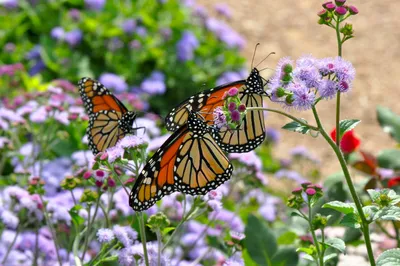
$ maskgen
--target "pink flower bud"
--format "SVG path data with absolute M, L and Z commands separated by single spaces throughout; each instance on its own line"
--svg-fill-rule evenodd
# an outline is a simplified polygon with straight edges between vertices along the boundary
M 238 89 L 235 87 L 231 88 L 228 92 L 228 95 L 232 97 L 237 95 L 238 93 Z
M 327 13 L 327 10 L 325 9 L 323 9 L 321 10 L 316 14 L 320 17 L 324 17 Z
M 231 117 L 232 121 L 235 121 L 236 122 L 240 120 L 240 112 L 237 110 L 235 110 L 231 112 Z
M 92 172 L 91 171 L 87 171 L 83 174 L 83 178 L 85 179 L 89 179 L 92 175 Z
M 299 187 L 300 188 L 295 188 L 292 192 L 292 194 L 297 195 L 301 194 L 303 190 L 303 188 Z
M 105 152 L 100 156 L 100 160 L 103 161 L 107 160 L 108 159 L 108 155 L 107 152 Z
M 326 5 L 331 4 L 332 4 L 332 1 L 329 1 L 322 4 L 322 5 L 325 9 L 326 7 Z
M 240 104 L 238 108 L 239 112 L 244 112 L 246 109 L 246 105 L 244 104 Z
M 102 187 L 103 183 L 102 181 L 97 180 L 96 179 L 95 184 L 97 187 Z
M 316 191 L 314 188 L 307 188 L 306 191 L 305 191 L 308 196 L 312 196 L 315 195 Z
M 345 7 L 341 6 L 340 6 L 335 9 L 335 13 L 340 16 L 342 16 L 346 14 L 347 13 L 347 9 Z
M 116 185 L 116 183 L 114 179 L 112 178 L 108 178 L 107 183 L 109 187 L 115 187 Z
M 229 102 L 228 109 L 228 110 L 232 112 L 234 110 L 236 110 L 236 106 L 237 108 L 236 103 L 232 102 L 230 104 Z
M 355 15 L 359 13 L 358 9 L 354 6 L 349 6 L 349 10 L 350 14 Z
M 326 9 L 330 11 L 333 11 L 336 7 L 336 5 L 332 3 L 330 3 L 326 5 Z

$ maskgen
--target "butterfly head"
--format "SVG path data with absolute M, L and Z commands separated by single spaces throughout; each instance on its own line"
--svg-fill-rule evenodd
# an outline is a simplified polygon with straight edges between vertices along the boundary
M 254 93 L 262 95 L 267 95 L 265 91 L 264 90 L 264 84 L 263 79 L 260 74 L 259 70 L 257 68 L 253 68 L 249 76 L 246 80 L 246 87 L 251 91 L 249 92 Z
M 198 115 L 194 112 L 189 112 L 188 122 L 188 127 L 190 131 L 196 134 L 203 135 L 207 130 L 208 132 L 208 127 L 206 123 Z
M 127 133 L 132 133 L 133 125 L 133 123 L 136 118 L 136 113 L 134 112 L 129 111 L 125 113 L 124 113 L 120 121 L 120 127 L 123 131 L 124 133 L 129 134 Z

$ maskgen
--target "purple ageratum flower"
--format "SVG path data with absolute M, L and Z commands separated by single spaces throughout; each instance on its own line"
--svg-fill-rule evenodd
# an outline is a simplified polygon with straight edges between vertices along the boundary
M 347 81 L 341 80 L 343 81 L 339 81 L 337 87 L 339 91 L 343 93 L 349 91 L 351 87 L 350 87 L 349 83 L 345 82 Z
M 8 228 L 12 229 L 16 229 L 19 223 L 19 220 L 17 216 L 16 216 L 11 212 L 7 210 L 3 210 L 1 213 L 0 218 L 4 225 Z
M 136 34 L 139 36 L 143 37 L 147 36 L 147 29 L 143 26 L 138 26 L 136 29 Z
M 83 36 L 82 31 L 78 29 L 75 29 L 69 32 L 65 33 L 65 37 L 64 37 L 66 42 L 72 47 L 73 47 L 77 45 L 81 42 Z
M 306 110 L 311 109 L 311 108 L 314 103 L 315 99 L 315 95 L 312 91 L 311 93 L 308 88 L 302 83 L 293 83 L 287 88 L 293 92 L 293 96 L 294 100 L 292 104 L 292 106 L 299 110 Z
M 217 212 L 221 210 L 222 208 L 222 203 L 220 201 L 216 200 L 211 200 L 207 201 L 208 206 L 215 212 Z
M 276 205 L 279 201 L 279 199 L 271 196 L 267 196 L 262 205 L 259 209 L 259 213 L 267 220 L 270 221 L 274 221 L 276 218 L 277 210 Z
M 219 107 L 215 108 L 213 113 L 214 123 L 217 127 L 221 128 L 225 126 L 226 126 L 227 123 L 226 116 L 222 108 L 223 107 Z
M 212 200 L 216 200 L 220 201 L 222 198 L 223 194 L 218 190 L 211 190 L 206 196 L 207 199 Z
M 128 19 L 126 20 L 122 23 L 121 27 L 125 33 L 130 34 L 134 32 L 136 28 L 137 24 L 136 20 L 132 19 Z
M 130 226 L 125 226 L 115 225 L 113 228 L 113 232 L 116 238 L 126 247 L 128 247 L 132 245 L 133 241 L 137 239 L 137 233 L 136 235 L 132 233 L 132 228 L 128 227 Z
M 71 19 L 76 20 L 74 21 L 79 21 L 80 19 L 80 15 L 81 15 L 79 10 L 74 8 L 70 10 L 68 11 L 70 12 L 68 12 Z
M 348 83 L 350 83 L 354 80 L 355 76 L 355 70 L 352 64 L 348 61 L 340 57 L 336 57 L 335 60 L 335 65 L 334 72 L 337 78 L 341 81 L 345 81 Z
M 125 152 L 123 148 L 118 146 L 112 146 L 114 147 L 107 148 L 105 152 L 107 152 L 108 156 L 108 159 L 109 163 L 112 163 L 119 158 L 122 158 Z
M 238 252 L 235 253 L 235 254 L 224 262 L 222 266 L 241 266 L 245 265 L 244 260 L 242 258 L 241 254 Z
M 214 6 L 214 7 L 217 13 L 229 19 L 232 17 L 232 12 L 227 4 L 223 3 L 219 3 Z
M 235 31 L 229 26 L 225 23 L 211 17 L 207 19 L 205 24 L 206 28 L 215 34 L 218 38 L 219 39 L 225 43 L 228 47 L 233 48 L 243 49 L 246 43 L 243 37 Z
M 108 50 L 113 51 L 111 52 L 118 50 L 122 48 L 124 44 L 123 43 L 118 37 L 117 37 L 110 39 L 107 44 L 107 46 Z
M 241 232 L 245 231 L 244 230 L 244 226 L 243 222 L 240 218 L 239 216 L 232 212 L 224 209 L 222 209 L 218 212 L 211 212 L 209 215 L 209 219 L 212 219 L 214 216 L 216 220 L 219 220 L 223 222 L 224 222 L 229 226 L 231 230 Z
M 58 26 L 59 27 L 56 27 L 52 29 L 50 34 L 52 38 L 53 38 L 60 41 L 61 40 L 63 40 L 65 35 L 65 31 L 62 27 Z
M 176 45 L 177 53 L 177 57 L 178 61 L 184 62 L 186 61 L 193 60 L 194 56 L 194 52 L 197 47 L 199 46 L 199 42 L 195 35 L 190 31 L 184 31 L 181 38 Z
M 0 137 L 0 149 L 4 148 L 6 145 L 6 144 L 10 143 L 10 140 L 9 139 L 4 137 Z
M 106 1 L 104 0 L 85 0 L 85 4 L 89 9 L 94 10 L 102 10 L 104 6 Z
M 40 54 L 41 46 L 39 45 L 37 45 L 33 47 L 25 56 L 25 57 L 27 60 L 31 60 L 40 58 Z
M 273 77 L 273 79 L 275 79 L 278 81 L 280 81 L 284 73 L 284 68 L 288 65 L 292 66 L 292 69 L 294 64 L 293 60 L 290 59 L 290 57 L 284 57 L 279 60 L 275 69 L 275 74 Z M 280 86 L 280 84 L 278 84 L 276 85 Z
M 0 5 L 4 5 L 7 9 L 13 9 L 17 7 L 18 7 L 18 0 L 5 0 L 1 2 L 0 1 Z
M 226 71 L 228 72 L 225 72 L 217 79 L 216 84 L 218 86 L 229 83 L 239 80 L 243 79 L 243 77 L 240 73 L 231 71 Z
M 112 230 L 107 228 L 101 228 L 101 230 L 100 228 L 96 234 L 97 238 L 100 243 L 109 243 L 116 238 Z
M 45 106 L 40 106 L 38 109 L 31 113 L 29 117 L 30 121 L 34 122 L 35 123 L 42 123 L 46 120 L 48 115 L 46 110 Z
M 305 181 L 306 179 L 299 174 L 298 172 L 290 170 L 285 169 L 281 169 L 275 173 L 275 177 L 279 179 L 283 178 L 287 178 L 295 181 L 299 183 L 301 183 Z
M 206 8 L 202 6 L 196 6 L 193 12 L 194 15 L 199 17 L 203 19 L 206 19 L 208 17 L 208 13 Z
M 293 72 L 293 77 L 294 77 L 301 81 L 305 84 L 307 88 L 311 88 L 318 87 L 319 84 L 322 77 L 318 70 L 314 65 L 310 66 L 299 66 L 297 65 Z
M 122 148 L 135 148 L 145 144 L 144 140 L 141 138 L 135 135 L 129 135 L 127 136 L 126 136 L 122 139 L 119 141 L 117 145 Z
M 316 63 L 317 68 L 318 68 L 321 75 L 325 76 L 333 73 L 336 64 L 335 59 L 336 58 L 325 58 L 318 60 Z
M 246 236 L 242 233 L 234 231 L 230 231 L 230 234 L 231 238 L 239 241 L 244 239 L 245 237 Z
M 125 91 L 128 89 L 128 85 L 125 81 L 124 79 L 117 75 L 112 73 L 105 73 L 100 76 L 99 81 L 107 88 L 115 90 L 115 92 L 120 93 Z
M 171 135 L 172 134 L 168 134 L 155 138 L 153 138 L 149 143 L 147 150 L 150 151 L 154 151 L 158 149 Z
M 271 143 L 275 144 L 279 142 L 280 136 L 280 132 L 273 128 L 267 128 L 266 131 L 266 137 L 267 141 L 269 141 Z
M 164 81 L 162 80 L 155 79 L 151 77 L 147 79 L 146 79 L 142 82 L 140 86 L 143 91 L 151 95 L 162 94 L 164 94 L 166 90 L 166 85 Z
M 30 68 L 28 72 L 30 76 L 33 76 L 39 73 L 46 68 L 46 66 L 44 62 L 40 59 L 38 59 L 34 65 Z
M 331 80 L 327 79 L 323 79 L 316 88 L 317 88 L 318 92 L 319 92 L 320 96 L 326 99 L 331 99 L 336 95 L 337 91 L 337 83 Z

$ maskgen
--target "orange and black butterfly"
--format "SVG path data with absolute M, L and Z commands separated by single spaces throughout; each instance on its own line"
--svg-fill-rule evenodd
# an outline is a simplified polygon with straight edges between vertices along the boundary
M 122 138 L 127 134 L 132 134 L 139 128 L 132 128 L 136 116 L 135 112 L 128 111 L 126 107 L 103 85 L 99 82 L 90 78 L 83 77 L 78 83 L 81 97 L 86 110 L 89 116 L 89 125 L 87 129 L 87 133 L 90 147 L 93 153 L 96 154 L 105 150 L 110 147 L 115 146 L 118 140 Z
M 168 130 L 173 131 L 186 123 L 189 115 L 189 111 L 196 112 L 203 115 L 209 125 L 213 125 L 213 111 L 218 107 L 224 105 L 223 95 L 234 87 L 238 88 L 241 101 L 248 107 L 263 107 L 263 96 L 269 96 L 264 90 L 264 85 L 263 78 L 261 77 L 257 68 L 253 68 L 249 76 L 246 80 L 241 80 L 223 85 L 204 91 L 192 96 L 181 103 L 168 114 L 165 120 L 166 126 Z M 248 152 L 254 149 L 264 141 L 265 137 L 265 131 L 263 110 L 247 112 L 240 128 L 236 130 L 228 130 L 226 127 L 219 130 L 221 141 L 220 147 L 225 151 L 239 153 Z
M 188 111 L 187 116 L 187 122 L 171 135 L 149 160 L 140 174 L 131 191 L 129 204 L 136 211 L 142 211 L 148 209 L 164 196 L 179 191 L 186 194 L 197 195 L 203 195 L 219 186 L 231 177 L 233 169 L 232 165 L 227 157 L 219 145 L 219 135 L 216 129 L 208 125 L 193 112 Z

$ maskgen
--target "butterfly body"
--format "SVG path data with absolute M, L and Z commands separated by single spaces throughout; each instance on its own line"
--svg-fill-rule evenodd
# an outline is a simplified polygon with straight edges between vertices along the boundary
M 133 134 L 137 128 L 132 127 L 133 123 L 136 118 L 135 112 L 130 111 L 103 85 L 101 83 L 90 78 L 82 78 L 78 83 L 80 93 L 85 109 L 89 116 L 89 125 L 87 129 L 87 133 L 90 147 L 93 153 L 96 154 L 105 150 L 110 147 L 114 146 L 117 142 L 127 134 Z
M 193 195 L 203 195 L 217 187 L 230 178 L 233 168 L 229 160 L 220 148 L 218 144 L 218 140 L 214 139 L 215 133 L 213 128 L 209 126 L 192 112 L 189 112 L 187 124 L 180 127 L 154 154 L 144 167 L 133 187 L 130 196 L 130 206 L 136 211 L 141 211 L 147 209 L 164 196 L 177 191 Z
M 178 105 L 177 107 L 173 108 L 166 118 L 166 126 L 168 130 L 172 131 L 176 130 L 188 121 L 189 112 L 196 112 L 203 116 L 209 125 L 214 125 L 214 120 L 213 113 L 216 108 L 224 105 L 223 95 L 232 88 L 238 88 L 238 95 L 242 102 L 248 107 L 263 107 L 263 96 L 268 96 L 264 89 L 264 82 L 258 71 L 255 67 L 246 80 L 241 80 L 223 85 L 204 91 L 192 96 Z M 227 152 L 240 152 L 238 153 L 248 152 L 256 148 L 264 141 L 265 137 L 264 118 L 263 111 L 249 111 L 246 115 L 242 123 L 241 127 L 235 130 L 231 130 L 227 128 L 221 128 L 219 131 L 220 147 Z

